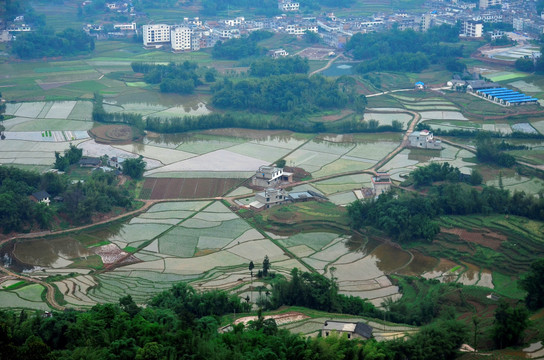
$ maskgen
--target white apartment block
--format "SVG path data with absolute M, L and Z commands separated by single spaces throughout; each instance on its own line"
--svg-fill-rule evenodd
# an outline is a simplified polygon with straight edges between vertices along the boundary
M 133 23 L 129 24 L 114 24 L 113 28 L 117 30 L 124 31 L 136 31 L 137 27 L 136 23 Z
M 170 36 L 171 42 L 171 46 L 172 50 L 176 51 L 185 50 L 191 50 L 191 36 L 192 30 L 187 27 L 172 27 Z
M 153 25 L 145 25 L 142 27 L 143 33 L 143 42 L 144 46 L 159 44 L 164 43 L 169 43 L 171 34 L 171 26 L 164 24 L 157 24 Z
M 285 12 L 294 11 L 298 11 L 300 7 L 300 5 L 298 2 L 282 1 L 278 3 L 278 6 L 281 11 L 287 11 Z
M 483 23 L 474 21 L 465 21 L 463 24 L 463 30 L 462 34 L 466 37 L 477 38 L 481 38 L 483 35 Z
M 501 5 L 502 4 L 502 0 L 480 0 L 480 9 L 482 10 L 486 9 L 491 6 Z
M 318 27 L 317 25 L 309 26 L 289 25 L 287 25 L 286 30 L 287 33 L 293 35 L 304 35 L 306 31 L 315 32 L 313 33 L 318 33 Z
M 245 18 L 243 17 L 238 17 L 234 19 L 232 19 L 224 20 L 224 23 L 228 26 L 235 27 L 233 26 L 238 26 L 242 25 L 245 21 Z

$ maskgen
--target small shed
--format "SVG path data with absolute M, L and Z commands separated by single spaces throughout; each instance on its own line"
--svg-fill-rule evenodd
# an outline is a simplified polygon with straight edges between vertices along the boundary
M 326 320 L 322 329 L 322 337 L 327 337 L 333 334 L 342 335 L 346 334 L 348 339 L 361 339 L 366 340 L 372 337 L 373 328 L 369 325 L 362 322 L 348 322 L 328 320 Z
M 425 89 L 425 84 L 423 82 L 419 81 L 415 83 L 415 88 L 419 90 L 421 90 Z
M 36 202 L 45 203 L 48 207 L 50 203 L 50 194 L 48 194 L 45 190 L 41 190 L 36 192 L 31 195 L 31 199 Z

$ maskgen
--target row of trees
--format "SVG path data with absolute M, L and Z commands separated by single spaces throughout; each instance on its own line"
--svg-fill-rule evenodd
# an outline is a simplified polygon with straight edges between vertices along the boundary
M 431 131 L 436 135 L 441 136 L 446 136 L 468 138 L 474 138 L 478 136 L 478 134 L 482 134 L 491 138 L 513 139 L 544 139 L 544 135 L 537 133 L 529 133 L 518 131 L 514 131 L 510 133 L 503 133 L 498 131 L 494 132 L 488 131 L 477 130 L 455 129 L 445 130 L 438 128 L 433 128 L 428 124 L 424 123 L 420 123 L 416 126 L 416 130 L 420 131 L 425 129 Z M 505 148 L 500 150 L 510 150 Z
M 544 220 L 544 197 L 537 198 L 517 191 L 512 195 L 506 190 L 493 187 L 486 187 L 480 191 L 462 184 L 443 184 L 431 188 L 425 197 L 415 194 L 405 194 L 396 198 L 392 192 L 383 194 L 376 200 L 362 202 L 358 201 L 354 202 L 348 206 L 348 214 L 353 228 L 358 229 L 364 226 L 372 226 L 384 231 L 396 241 L 401 242 L 407 242 L 422 239 L 430 242 L 440 231 L 440 227 L 434 219 L 443 214 L 450 215 L 486 214 L 494 213 L 509 214 L 522 216 L 537 220 Z
M 138 307 L 130 296 L 122 297 L 118 304 L 97 305 L 85 312 L 66 311 L 45 319 L 39 314 L 29 314 L 23 311 L 18 315 L 11 311 L 0 311 L 0 358 L 5 359 L 85 359 L 89 360 L 160 359 L 192 358 L 197 359 L 256 359 L 313 360 L 346 359 L 379 359 L 388 360 L 413 358 L 424 360 L 453 359 L 461 343 L 465 340 L 467 333 L 465 326 L 453 321 L 445 321 L 423 328 L 410 338 L 387 342 L 349 340 L 332 336 L 327 338 L 306 338 L 278 328 L 274 320 L 261 317 L 245 326 L 241 324 L 234 326 L 232 331 L 224 333 L 217 332 L 221 316 L 228 313 L 249 311 L 249 305 L 241 303 L 239 298 L 219 291 L 199 293 L 185 284 L 179 284 L 152 299 L 146 307 Z
M 88 35 L 82 30 L 77 30 L 69 28 L 61 32 L 55 34 L 50 30 L 34 31 L 25 33 L 17 36 L 17 41 L 13 42 L 12 51 L 15 55 L 22 59 L 32 59 L 46 57 L 69 56 L 83 54 L 87 54 L 93 51 L 95 46 L 93 38 Z

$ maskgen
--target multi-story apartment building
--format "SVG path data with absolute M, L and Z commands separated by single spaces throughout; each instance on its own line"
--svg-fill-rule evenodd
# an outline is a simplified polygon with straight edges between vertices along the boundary
M 483 23 L 478 21 L 468 20 L 463 23 L 463 29 L 461 35 L 461 36 L 473 38 L 481 38 L 483 35 Z
M 303 34 L 307 31 L 318 33 L 318 27 L 317 25 L 303 26 L 291 24 L 286 26 L 286 31 L 288 34 L 295 35 L 305 35 Z
M 192 31 L 190 28 L 182 26 L 176 26 L 171 28 L 171 32 L 170 36 L 171 42 L 171 46 L 172 50 L 176 51 L 187 50 L 191 50 L 192 46 L 191 37 Z
M 289 11 L 298 11 L 300 7 L 300 4 L 297 2 L 285 1 L 281 1 L 279 2 L 278 3 L 278 8 L 282 11 L 288 12 Z
M 170 42 L 171 30 L 171 26 L 164 24 L 155 24 L 153 25 L 145 25 L 142 27 L 143 33 L 143 42 L 144 46 L 148 46 L 152 45 L 168 43 Z
M 480 9 L 482 10 L 486 9 L 491 6 L 501 5 L 502 4 L 502 0 L 480 0 Z
M 135 31 L 137 30 L 137 26 L 136 23 L 131 23 L 129 24 L 114 24 L 113 28 L 116 30 L 123 31 Z

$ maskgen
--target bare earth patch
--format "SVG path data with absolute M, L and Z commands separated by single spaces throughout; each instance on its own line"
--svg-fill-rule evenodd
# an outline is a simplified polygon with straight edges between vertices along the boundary
M 354 111 L 350 110 L 342 110 L 339 114 L 323 116 L 321 117 L 321 121 L 326 122 L 331 122 L 336 121 L 342 119 L 347 116 L 354 113 Z
M 507 241 L 507 236 L 491 231 L 487 229 L 483 228 L 477 231 L 469 231 L 465 229 L 457 228 L 441 228 L 441 232 L 446 233 L 453 234 L 459 236 L 463 240 L 469 242 L 474 243 L 496 250 L 499 248 L 502 242 Z
M 310 317 L 300 312 L 289 312 L 282 314 L 274 315 L 270 315 L 264 316 L 264 319 L 274 319 L 277 325 L 287 324 L 288 323 L 303 320 Z M 235 326 L 236 325 L 241 323 L 246 324 L 252 321 L 256 321 L 258 316 L 248 316 L 246 317 L 239 318 L 234 321 Z
M 131 263 L 139 261 L 138 259 L 131 255 L 131 256 L 126 252 L 121 250 L 117 245 L 113 244 L 107 244 L 94 249 L 95 254 L 100 256 L 104 265 L 109 265 L 115 263 L 124 258 L 128 256 L 128 258 L 122 263 L 125 264 L 129 258 L 135 258 L 127 262 Z

